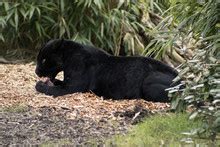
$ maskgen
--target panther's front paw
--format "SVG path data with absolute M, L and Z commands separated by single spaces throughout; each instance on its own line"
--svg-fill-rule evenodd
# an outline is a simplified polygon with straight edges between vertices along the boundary
M 45 82 L 41 81 L 38 81 L 36 84 L 35 88 L 38 92 L 45 93 L 48 91 L 48 86 Z

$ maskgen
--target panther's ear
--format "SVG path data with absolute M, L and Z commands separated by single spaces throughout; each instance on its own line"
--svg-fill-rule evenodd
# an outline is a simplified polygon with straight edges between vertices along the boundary
M 55 39 L 48 41 L 48 43 L 46 45 L 46 47 L 49 47 L 50 49 L 58 51 L 62 46 L 64 41 L 64 39 Z

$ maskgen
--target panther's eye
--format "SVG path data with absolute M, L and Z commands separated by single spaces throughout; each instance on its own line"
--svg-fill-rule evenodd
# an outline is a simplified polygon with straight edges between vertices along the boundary
M 43 65 L 46 61 L 46 59 L 43 59 L 42 62 Z

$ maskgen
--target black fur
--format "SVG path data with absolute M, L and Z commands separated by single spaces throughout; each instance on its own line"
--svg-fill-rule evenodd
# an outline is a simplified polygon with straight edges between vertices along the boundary
M 165 89 L 170 87 L 173 79 L 177 76 L 177 72 L 172 68 L 158 61 L 151 58 L 141 57 L 118 57 L 110 55 L 103 51 L 94 47 L 82 45 L 72 41 L 56 39 L 49 42 L 40 50 L 37 60 L 36 74 L 40 77 L 49 77 L 55 86 L 51 86 L 41 81 L 37 82 L 36 86 L 36 90 L 48 95 L 59 96 L 76 92 L 86 92 L 90 90 L 96 94 L 105 98 L 120 99 L 142 98 L 149 101 L 154 101 L 165 102 L 169 101 L 166 90 Z M 64 71 L 64 80 L 60 81 L 54 78 L 60 71 Z

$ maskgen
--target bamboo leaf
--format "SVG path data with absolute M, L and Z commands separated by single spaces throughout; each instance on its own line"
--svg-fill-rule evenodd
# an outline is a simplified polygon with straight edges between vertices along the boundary
M 31 20 L 33 16 L 35 9 L 35 7 L 34 6 L 30 6 L 29 13 L 29 20 Z
M 37 21 L 36 20 L 35 24 L 37 31 L 37 32 L 41 38 L 42 35 L 41 28 L 39 22 Z
M 47 16 L 43 16 L 41 17 L 52 23 L 53 24 L 57 23 L 55 21 L 55 20 L 50 17 Z
M 120 8 L 125 2 L 125 0 L 119 0 L 117 8 Z
M 18 30 L 18 22 L 19 24 L 18 20 L 19 22 L 18 17 L 18 12 L 16 8 L 15 11 L 14 18 L 15 26 L 16 33 Z
M 22 7 L 22 9 L 19 9 L 19 10 L 25 20 L 27 16 L 25 11 Z
M 1 39 L 4 43 L 5 42 L 4 35 L 3 37 L 2 33 L 0 33 L 0 41 Z
M 102 1 L 100 0 L 94 0 L 95 5 L 97 5 L 100 10 L 102 7 Z
M 199 114 L 198 111 L 196 111 L 192 113 L 189 118 L 190 120 L 195 119 L 198 115 Z
M 37 8 L 36 6 L 37 13 L 38 11 L 38 16 L 41 16 L 41 11 L 38 6 Z
M 9 3 L 7 2 L 3 2 L 5 11 L 8 12 L 9 8 Z
M 13 19 L 10 19 L 9 22 L 9 24 L 15 28 L 15 24 Z
M 65 7 L 64 9 L 65 5 L 64 0 L 60 0 L 60 5 L 61 13 L 63 16 L 65 9 L 64 11 Z

